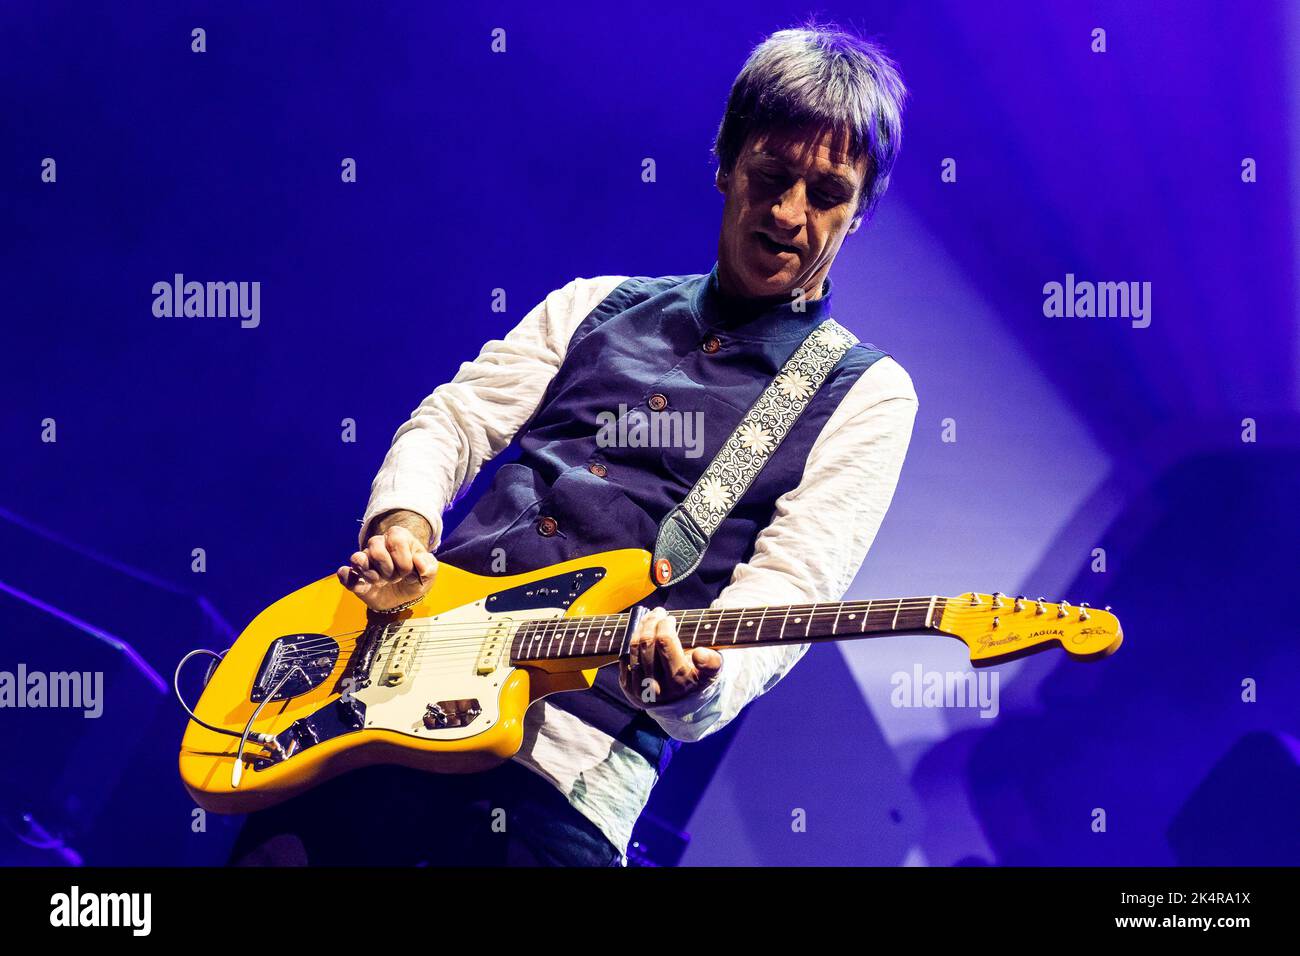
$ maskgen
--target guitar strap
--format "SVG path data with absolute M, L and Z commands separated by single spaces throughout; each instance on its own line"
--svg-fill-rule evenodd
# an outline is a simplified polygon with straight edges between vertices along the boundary
M 674 585 L 689 576 L 698 567 L 714 533 L 749 488 L 842 357 L 859 340 L 832 319 L 825 320 L 807 336 L 760 395 L 684 499 L 666 515 L 659 527 L 651 571 L 655 583 L 662 587 Z

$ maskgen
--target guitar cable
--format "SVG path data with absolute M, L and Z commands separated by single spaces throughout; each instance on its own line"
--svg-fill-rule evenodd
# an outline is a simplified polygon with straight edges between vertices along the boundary
M 182 669 L 187 662 L 196 655 L 205 654 L 213 658 L 219 663 L 224 657 L 225 652 L 218 653 L 208 649 L 196 649 L 185 655 L 178 664 L 174 673 L 173 688 L 177 699 L 191 720 L 209 730 L 244 740 L 247 732 L 237 732 L 210 724 L 197 716 L 184 699 L 179 688 L 179 678 Z M 265 734 L 255 733 L 248 736 L 257 742 L 269 746 L 275 738 Z

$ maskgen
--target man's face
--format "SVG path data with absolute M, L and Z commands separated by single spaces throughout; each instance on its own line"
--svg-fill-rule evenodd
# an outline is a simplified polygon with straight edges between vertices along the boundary
M 716 184 L 725 197 L 722 227 L 719 242 L 719 280 L 724 293 L 748 297 L 786 296 L 801 288 L 809 299 L 820 297 L 823 281 L 845 237 L 861 225 L 856 211 L 868 170 L 865 156 L 852 163 L 830 131 L 753 136 L 743 147 L 729 175 L 719 170 Z

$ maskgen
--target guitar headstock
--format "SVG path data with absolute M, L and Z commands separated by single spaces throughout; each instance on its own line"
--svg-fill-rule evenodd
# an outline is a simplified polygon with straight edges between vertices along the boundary
M 968 592 L 947 599 L 938 629 L 961 639 L 969 646 L 971 661 L 987 661 L 1016 656 L 1042 645 L 1057 643 L 1073 657 L 1087 659 L 1107 656 L 1115 652 L 1122 642 L 1123 634 L 1119 620 L 1107 609 L 1093 609 L 1086 604 L 1072 605 L 1067 602 L 1052 603 L 1021 597 L 1012 598 L 999 593 L 989 594 Z

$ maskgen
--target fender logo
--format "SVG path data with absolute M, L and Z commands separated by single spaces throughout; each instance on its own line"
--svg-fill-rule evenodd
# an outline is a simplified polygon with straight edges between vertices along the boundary
M 1026 636 L 1013 633 L 1007 633 L 999 639 L 990 634 L 979 638 L 978 642 L 981 647 L 994 647 L 1018 642 L 1024 640 L 1033 640 L 1055 636 L 1064 639 L 1064 631 L 1058 628 L 1048 628 L 1033 632 Z M 1091 628 L 1085 629 L 1083 633 L 1098 631 L 1105 633 L 1102 629 Z M 1077 636 L 1074 641 L 1078 642 L 1080 640 Z
M 984 636 L 978 639 L 979 646 L 984 648 L 993 647 L 1020 641 L 1022 637 L 1013 633 L 1009 633 L 1000 639 L 994 639 L 992 635 Z

